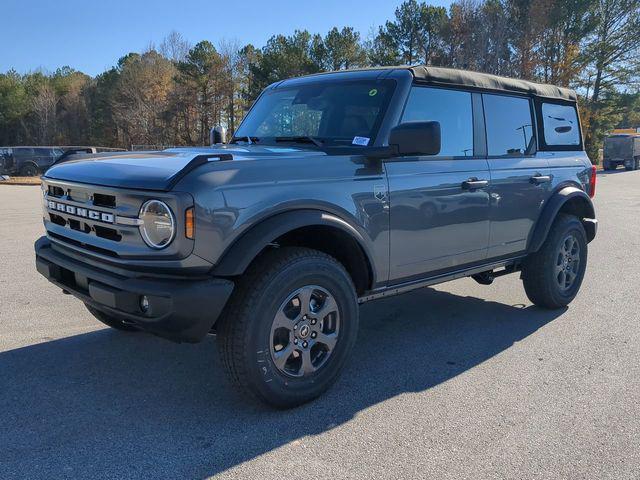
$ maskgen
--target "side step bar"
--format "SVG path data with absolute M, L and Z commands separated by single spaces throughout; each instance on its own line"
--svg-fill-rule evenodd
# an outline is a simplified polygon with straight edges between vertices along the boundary
M 358 303 L 360 304 L 377 299 L 402 294 L 414 290 L 470 276 L 481 283 L 478 279 L 492 283 L 494 278 L 519 271 L 521 262 L 524 256 L 503 260 L 497 263 L 493 263 L 464 269 L 448 273 L 391 286 L 373 290 L 358 298 Z M 505 270 L 494 271 L 503 267 Z

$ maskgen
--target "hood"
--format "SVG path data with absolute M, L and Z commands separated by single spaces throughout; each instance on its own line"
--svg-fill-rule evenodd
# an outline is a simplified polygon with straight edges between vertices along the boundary
M 208 162 L 267 159 L 276 156 L 324 156 L 322 151 L 299 148 L 272 146 L 253 146 L 226 145 L 216 148 L 181 148 L 152 152 L 113 152 L 90 155 L 83 155 L 81 159 L 71 160 L 54 166 L 47 170 L 45 177 L 51 179 L 104 186 L 137 189 L 168 191 L 185 175 L 199 166 Z

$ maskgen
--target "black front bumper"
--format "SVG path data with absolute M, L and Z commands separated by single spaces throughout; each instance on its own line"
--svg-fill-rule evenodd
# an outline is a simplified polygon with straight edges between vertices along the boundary
M 35 242 L 36 267 L 39 272 L 54 284 L 95 308 L 107 314 L 134 324 L 146 331 L 179 342 L 197 342 L 202 340 L 209 332 L 222 311 L 234 288 L 233 282 L 225 279 L 205 277 L 193 278 L 168 278 L 147 273 L 129 276 L 120 275 L 106 269 L 97 268 L 70 258 L 52 247 L 51 243 L 45 236 Z M 149 309 L 143 313 L 140 303 L 143 296 L 148 297 Z

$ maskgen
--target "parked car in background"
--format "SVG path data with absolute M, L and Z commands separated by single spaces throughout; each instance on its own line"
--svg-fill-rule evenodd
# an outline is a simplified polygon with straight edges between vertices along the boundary
M 0 148 L 0 173 L 8 175 L 31 176 L 42 174 L 68 152 L 73 152 L 80 151 L 90 153 L 98 153 L 114 151 L 126 151 L 122 149 L 103 147 L 62 146 L 15 146 Z
M 640 134 L 631 133 L 625 134 L 617 134 L 611 135 L 605 138 L 604 144 L 603 165 L 605 170 L 615 170 L 618 166 L 623 165 L 627 171 L 640 169 Z
M 29 146 L 7 147 L 0 150 L 2 157 L 1 167 L 4 174 L 26 176 L 35 176 L 47 170 L 64 151 L 61 147 L 40 146 L 36 147 Z

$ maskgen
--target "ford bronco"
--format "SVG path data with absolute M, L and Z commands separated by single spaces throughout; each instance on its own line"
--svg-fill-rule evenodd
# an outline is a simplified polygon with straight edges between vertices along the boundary
M 255 398 L 277 407 L 292 407 L 317 397 L 337 379 L 356 341 L 359 304 L 465 276 L 487 285 L 499 276 L 519 272 L 529 299 L 539 307 L 555 309 L 568 305 L 577 295 L 585 274 L 588 244 L 596 235 L 597 222 L 591 198 L 595 195 L 596 171 L 584 151 L 575 92 L 562 88 L 466 71 L 417 66 L 336 72 L 280 81 L 265 89 L 227 143 L 221 130 L 212 132 L 215 142 L 208 148 L 181 148 L 155 152 L 98 154 L 56 165 L 42 178 L 45 235 L 35 243 L 37 270 L 55 285 L 81 300 L 98 320 L 118 330 L 150 332 L 178 342 L 198 342 L 210 333 L 216 333 L 222 363 L 231 381 Z

